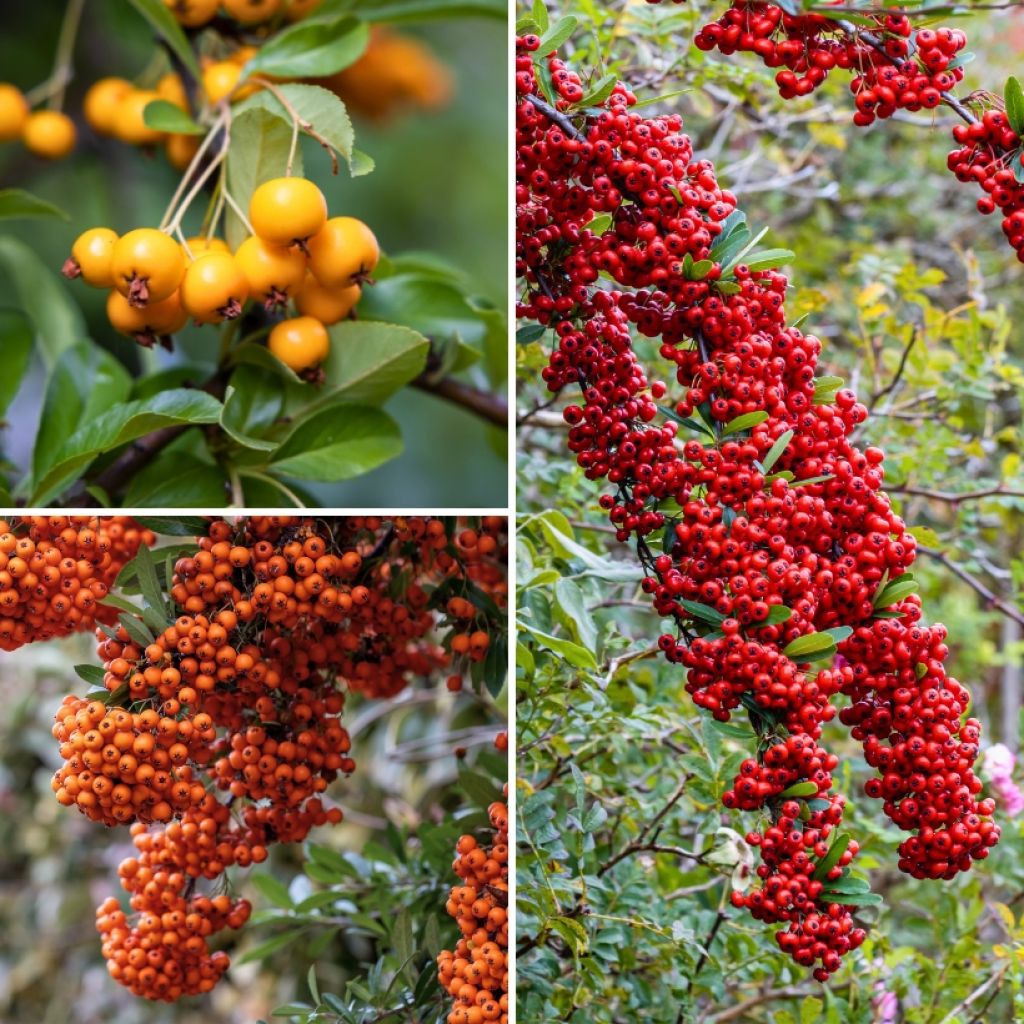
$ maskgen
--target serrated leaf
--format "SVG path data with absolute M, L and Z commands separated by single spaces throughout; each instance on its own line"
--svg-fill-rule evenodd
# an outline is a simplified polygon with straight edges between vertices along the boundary
M 807 797 L 816 795 L 819 791 L 818 787 L 815 783 L 808 780 L 794 783 L 788 787 L 779 794 L 780 798 Z
M 695 618 L 700 619 L 716 626 L 720 626 L 725 621 L 726 617 L 716 609 L 706 604 L 685 599 L 681 599 L 680 604 Z
M 817 632 L 800 636 L 789 643 L 782 649 L 782 654 L 794 660 L 807 660 L 809 656 L 818 656 L 835 646 L 834 638 L 827 632 Z
M 585 95 L 578 105 L 585 108 L 598 106 L 611 95 L 618 80 L 616 74 L 606 74 L 595 84 L 590 92 Z
M 248 62 L 243 69 L 243 77 L 261 74 L 281 78 L 329 76 L 353 64 L 365 51 L 369 38 L 369 26 L 360 20 L 346 15 L 330 21 L 301 21 L 271 37 Z
M 834 837 L 828 851 L 815 868 L 812 878 L 823 882 L 827 875 L 836 865 L 847 849 L 852 839 L 850 833 L 838 833 Z
M 74 670 L 79 677 L 94 686 L 105 688 L 105 678 L 106 672 L 102 667 L 90 664 L 79 664 L 74 666 Z

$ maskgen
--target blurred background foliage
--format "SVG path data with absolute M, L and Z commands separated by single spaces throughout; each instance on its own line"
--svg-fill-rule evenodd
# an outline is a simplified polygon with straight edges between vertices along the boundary
M 106 829 L 56 804 L 49 781 L 61 761 L 50 731 L 54 713 L 65 694 L 90 689 L 74 672 L 75 664 L 97 664 L 94 638 L 83 633 L 60 641 L 32 644 L 0 657 L 0 1020 L 8 1024 L 253 1024 L 258 1020 L 307 1018 L 301 1004 L 312 1006 L 311 977 L 327 1010 L 318 1021 L 439 1021 L 446 1013 L 433 962 L 441 948 L 451 948 L 459 933 L 444 904 L 457 879 L 452 870 L 455 844 L 460 834 L 488 828 L 486 806 L 501 795 L 507 755 L 494 749 L 496 732 L 506 727 L 505 694 L 452 693 L 428 680 L 418 681 L 389 702 L 347 697 L 345 723 L 352 735 L 357 772 L 332 784 L 326 796 L 345 811 L 343 823 L 314 830 L 306 844 L 274 844 L 270 858 L 256 869 L 228 873 L 233 891 L 252 900 L 254 913 L 244 930 L 224 934 L 233 967 L 210 995 L 169 1005 L 139 1000 L 109 978 L 94 925 L 95 907 L 110 895 L 122 897 L 116 865 L 135 851 L 126 830 Z M 402 1006 L 401 1016 L 384 1012 Z
M 332 211 L 352 214 L 372 224 L 386 253 L 430 253 L 462 272 L 468 293 L 504 309 L 507 298 L 507 212 L 505 196 L 506 129 L 500 116 L 507 93 L 504 78 L 495 73 L 506 53 L 505 27 L 496 18 L 464 17 L 403 24 L 400 29 L 423 40 L 452 74 L 451 101 L 437 111 L 397 114 L 382 120 L 355 116 L 357 146 L 377 162 L 372 174 L 352 179 L 345 169 L 332 178 L 328 158 L 316 143 L 303 138 L 306 174 L 321 185 Z M 29 244 L 45 265 L 58 270 L 79 231 L 103 223 L 119 231 L 158 223 L 180 176 L 158 150 L 151 158 L 115 140 L 102 139 L 85 127 L 80 115 L 82 96 L 93 81 L 107 75 L 138 76 L 164 60 L 146 23 L 130 5 L 119 0 L 89 0 L 75 51 L 76 75 L 68 90 L 66 109 L 80 127 L 79 144 L 72 158 L 52 164 L 33 157 L 18 143 L 0 144 L 0 188 L 22 187 L 65 208 L 72 221 L 6 221 L 3 230 Z M 417 505 L 459 504 L 498 508 L 506 503 L 506 436 L 463 409 L 407 387 L 385 406 L 403 430 L 405 454 L 359 479 L 337 484 L 311 484 L 307 490 L 324 506 L 367 505 L 402 507 L 414 494 Z M 65 5 L 63 0 L 41 0 L 33 4 L 4 4 L 0 52 L 2 78 L 27 90 L 48 76 Z M 178 337 L 178 354 L 152 356 L 110 328 L 104 312 L 105 292 L 60 282 L 84 311 L 90 335 L 135 373 L 176 363 L 216 363 L 216 335 L 190 327 Z M 45 376 L 38 362 L 25 378 L 7 417 L 10 427 L 2 436 L 3 456 L 21 470 L 29 464 Z M 14 304 L 11 283 L 0 276 L 0 307 Z M 198 227 L 202 202 L 186 217 L 186 228 Z
M 770 931 L 729 908 L 705 959 L 702 952 L 743 850 L 720 827 L 746 832 L 743 814 L 721 814 L 717 801 L 745 743 L 716 730 L 692 705 L 679 671 L 651 655 L 662 625 L 639 590 L 636 555 L 616 542 L 596 504 L 597 491 L 567 456 L 559 408 L 539 380 L 548 341 L 519 345 L 520 621 L 553 641 L 522 628 L 519 671 L 520 893 L 529 885 L 540 895 L 520 902 L 520 946 L 548 937 L 519 960 L 520 1021 L 700 1021 L 960 1024 L 1024 1020 L 1021 963 L 1024 835 L 1019 819 L 1002 815 L 1003 842 L 980 868 L 948 886 L 913 882 L 894 870 L 899 835 L 860 793 L 869 772 L 858 745 L 826 731 L 843 758 L 839 784 L 851 798 L 850 831 L 867 840 L 861 860 L 886 904 L 861 912 L 873 925 L 868 945 L 824 988 L 779 957 Z M 680 111 L 697 156 L 715 159 L 721 184 L 733 190 L 753 229 L 770 228 L 761 245 L 791 248 L 789 316 L 826 343 L 818 372 L 843 376 L 873 412 L 856 439 L 885 449 L 887 488 L 923 547 L 916 568 L 928 621 L 944 621 L 950 629 L 951 673 L 971 687 L 986 743 L 1019 749 L 1024 608 L 1022 417 L 1024 390 L 1024 272 L 993 218 L 976 211 L 977 190 L 959 183 L 946 168 L 953 114 L 905 114 L 865 129 L 854 127 L 847 78 L 837 75 L 811 98 L 784 102 L 756 57 L 701 53 L 690 44 L 697 28 L 722 14 L 724 3 L 693 0 L 683 4 L 548 2 L 551 21 L 574 14 L 581 22 L 564 52 L 588 81 L 613 71 L 636 92 L 645 112 Z M 999 94 L 1024 55 L 1024 10 L 996 9 L 951 18 L 947 8 L 931 21 L 963 27 L 975 56 L 959 94 L 983 88 Z M 702 862 L 671 855 L 634 854 L 599 876 L 602 865 L 639 833 L 688 777 L 685 793 L 665 817 L 658 841 L 702 854 Z M 668 375 L 654 344 L 636 340 L 654 380 Z M 591 913 L 557 926 L 586 888 Z

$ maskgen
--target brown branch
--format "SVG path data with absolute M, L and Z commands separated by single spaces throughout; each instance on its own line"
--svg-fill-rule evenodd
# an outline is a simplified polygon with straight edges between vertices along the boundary
M 597 876 L 601 877 L 625 858 L 645 848 L 647 838 L 675 805 L 684 794 L 691 777 L 688 773 L 680 783 L 665 805 L 641 831 L 635 839 L 630 842 L 617 854 L 598 868 Z M 700 860 L 701 855 L 686 852 L 686 855 L 696 860 Z
M 989 607 L 996 610 L 1024 627 L 1024 613 L 991 590 L 984 582 L 954 562 L 942 551 L 919 545 L 916 551 L 938 562 L 951 571 L 982 597 Z
M 779 1000 L 799 999 L 814 994 L 814 990 L 792 986 L 771 989 L 737 1004 L 706 1019 L 706 1024 L 724 1024 L 729 1021 L 740 1020 L 746 1020 L 747 1011 L 768 1002 Z
M 907 494 L 944 502 L 955 505 L 965 501 L 979 500 L 990 497 L 1024 498 L 1024 491 L 1006 489 L 1001 484 L 996 486 L 967 492 L 949 492 L 896 484 L 886 484 L 885 488 L 888 492 Z
M 444 377 L 439 380 L 435 380 L 427 374 L 423 374 L 412 382 L 413 386 L 423 391 L 433 394 L 461 407 L 486 420 L 504 429 L 508 429 L 508 405 L 502 397 L 471 386 L 451 377 Z
M 582 140 L 586 138 L 585 134 L 575 127 L 567 115 L 559 111 L 540 97 L 534 94 L 526 94 L 524 98 L 573 139 Z

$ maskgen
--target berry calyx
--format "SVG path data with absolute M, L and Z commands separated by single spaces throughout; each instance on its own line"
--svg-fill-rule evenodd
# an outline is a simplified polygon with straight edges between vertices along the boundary
M 248 282 L 238 263 L 230 253 L 211 250 L 196 257 L 187 267 L 180 288 L 181 303 L 186 312 L 200 323 L 216 323 L 236 318 L 241 314 L 243 305 L 248 295 Z
M 296 293 L 304 281 L 307 263 L 306 256 L 297 248 L 286 248 L 273 245 L 256 234 L 246 239 L 236 251 L 235 258 L 247 281 L 250 296 L 263 302 L 268 311 L 275 311 L 284 307 L 290 297 Z
M 328 288 L 340 288 L 365 281 L 374 270 L 380 258 L 380 250 L 376 237 L 366 224 L 353 217 L 342 216 L 328 219 L 320 230 L 308 242 L 310 270 L 321 284 Z
M 112 269 L 115 286 L 133 307 L 142 308 L 152 302 L 159 302 L 169 297 L 180 285 L 185 269 L 185 254 L 176 241 L 164 232 L 156 229 L 140 228 L 129 232 L 120 238 L 114 246 L 112 256 Z

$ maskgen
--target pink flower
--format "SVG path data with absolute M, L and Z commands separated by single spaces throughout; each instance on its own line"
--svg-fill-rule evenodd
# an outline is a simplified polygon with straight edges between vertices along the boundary
M 1016 759 L 1012 751 L 1003 744 L 994 744 L 985 750 L 983 757 L 982 773 L 989 778 L 990 787 L 1005 812 L 1011 816 L 1018 816 L 1024 809 L 1024 794 L 1014 781 L 1012 777 Z

